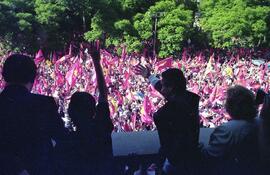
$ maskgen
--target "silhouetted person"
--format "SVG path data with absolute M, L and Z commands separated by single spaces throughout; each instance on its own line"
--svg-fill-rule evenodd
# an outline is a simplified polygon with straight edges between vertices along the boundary
M 71 145 L 72 149 L 69 153 L 71 156 L 71 164 L 68 173 L 73 174 L 77 174 L 98 175 L 102 174 L 107 175 L 115 173 L 112 168 L 112 148 L 111 133 L 113 129 L 113 125 L 110 116 L 109 106 L 107 98 L 108 91 L 106 85 L 100 63 L 100 53 L 97 45 L 92 43 L 89 49 L 94 65 L 96 74 L 98 89 L 99 90 L 98 103 L 97 105 L 94 97 L 86 92 L 77 92 L 72 95 L 68 110 L 69 115 L 73 123 L 76 128 L 74 132 L 71 133 Z
M 8 57 L 4 63 L 2 75 L 6 82 L 6 86 L 0 95 L 0 119 L 1 123 L 0 132 L 0 174 L 17 174 L 24 171 L 32 175 L 48 175 L 53 174 L 52 156 L 53 148 L 52 140 L 56 141 L 56 146 L 58 142 L 58 139 L 62 136 L 63 124 L 57 112 L 57 107 L 53 98 L 41 95 L 38 95 L 30 93 L 36 74 L 36 66 L 32 58 L 24 55 L 15 54 Z
M 261 107 L 260 115 L 258 119 L 259 127 L 259 133 L 260 157 L 260 161 L 262 173 L 266 175 L 269 174 L 270 174 L 270 166 L 269 168 L 270 162 L 270 95 L 259 89 L 257 92 L 256 101 L 257 99 L 257 104 L 262 104 L 262 109 Z
M 257 115 L 257 107 L 254 94 L 249 90 L 239 85 L 232 87 L 227 90 L 227 97 L 225 105 L 226 110 L 230 116 L 231 116 L 232 120 L 217 127 L 211 135 L 210 137 L 209 144 L 202 149 L 202 152 L 206 159 L 210 160 L 207 165 L 207 169 L 204 173 L 210 173 L 211 169 L 213 174 L 236 174 L 240 175 L 253 174 L 259 174 L 257 167 L 259 159 L 258 138 L 258 126 L 255 118 Z
M 149 78 L 150 82 L 165 98 L 167 102 L 154 114 L 154 121 L 157 127 L 161 146 L 160 151 L 161 160 L 164 162 L 163 167 L 163 171 L 167 174 L 195 174 L 195 170 L 197 169 L 198 157 L 199 120 L 198 108 L 199 106 L 199 96 L 186 90 L 186 80 L 181 70 L 173 68 L 167 70 L 161 74 L 162 79 L 160 80 L 150 74 L 150 69 L 139 65 L 135 69 L 135 73 L 139 74 L 146 78 Z

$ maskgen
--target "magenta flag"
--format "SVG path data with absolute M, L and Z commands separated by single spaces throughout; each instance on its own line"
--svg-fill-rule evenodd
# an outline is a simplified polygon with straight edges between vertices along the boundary
M 131 117 L 131 122 L 134 128 L 135 128 L 136 124 L 136 114 L 133 114 Z
M 124 74 L 123 87 L 125 89 L 127 89 L 129 86 L 129 82 L 130 72 L 128 71 L 127 70 Z
M 218 124 L 219 121 L 223 119 L 223 116 L 220 116 L 215 118 L 211 121 L 215 124 Z
M 199 94 L 199 85 L 198 84 L 194 84 L 192 87 L 191 91 L 196 94 Z
M 36 55 L 34 61 L 36 65 L 37 65 L 43 61 L 45 60 L 43 53 L 41 49 L 40 48 Z
M 145 96 L 144 99 L 143 105 L 143 109 L 141 119 L 143 123 L 152 123 L 153 121 L 152 116 L 151 118 L 152 105 L 150 100 L 148 96 Z
M 53 52 L 52 61 L 53 64 L 55 64 L 57 60 L 58 56 L 57 56 L 56 52 Z
M 208 120 L 205 116 L 201 114 L 200 117 L 200 122 L 201 122 L 205 125 L 209 125 L 209 121 Z
M 75 62 L 71 68 L 67 73 L 66 75 L 66 79 L 67 83 L 71 86 L 74 86 L 76 82 L 76 81 L 81 74 L 82 72 L 82 70 L 79 59 L 78 57 L 74 59 L 77 59 L 73 62 Z
M 65 61 L 66 60 L 66 56 L 63 56 L 54 63 L 57 65 Z
M 167 58 L 163 60 L 157 62 L 155 66 L 156 68 L 157 66 L 157 70 L 161 71 L 167 68 L 171 68 L 172 66 L 173 60 L 170 56 L 169 58 Z
M 118 103 L 118 104 L 122 105 L 123 103 L 123 97 L 120 93 L 119 91 L 116 92 Z
M 121 59 L 124 60 L 125 60 L 126 56 L 126 46 L 123 46 L 122 50 Z
M 59 87 L 61 87 L 63 84 L 64 86 L 65 80 L 62 74 L 58 73 L 56 73 L 56 85 Z
M 214 102 L 216 98 L 217 94 L 217 84 L 213 89 L 211 95 L 210 93 L 209 100 L 210 102 Z
M 202 64 L 203 62 L 204 64 L 204 56 L 202 50 L 199 54 L 198 58 L 198 62 Z
M 188 49 L 184 48 L 182 54 L 182 61 L 186 62 L 187 60 L 187 50 Z

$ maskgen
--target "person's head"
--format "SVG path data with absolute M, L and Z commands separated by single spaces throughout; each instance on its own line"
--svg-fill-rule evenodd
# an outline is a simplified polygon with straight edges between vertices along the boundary
M 6 60 L 3 66 L 2 76 L 7 84 L 16 84 L 27 85 L 31 89 L 34 82 L 36 76 L 36 72 L 37 68 L 32 58 L 28 56 L 20 54 L 11 54 Z
M 179 94 L 180 94 L 186 90 L 186 80 L 182 71 L 178 69 L 174 68 L 171 68 L 165 71 L 160 75 L 162 76 L 161 83 L 162 87 L 161 91 L 162 95 L 166 98 L 168 98 L 174 95 Z
M 255 118 L 257 114 L 257 106 L 255 102 L 255 97 L 253 93 L 251 91 L 244 87 L 237 85 L 233 87 L 232 87 L 227 90 L 227 97 L 225 105 L 226 110 L 228 113 L 232 118 L 233 119 L 244 119 L 246 120 Z
M 74 126 L 80 127 L 81 125 L 88 124 L 87 122 L 92 120 L 96 112 L 96 102 L 93 96 L 86 92 L 75 92 L 72 96 L 69 104 L 68 111 L 69 116 L 74 124 L 76 125 Z

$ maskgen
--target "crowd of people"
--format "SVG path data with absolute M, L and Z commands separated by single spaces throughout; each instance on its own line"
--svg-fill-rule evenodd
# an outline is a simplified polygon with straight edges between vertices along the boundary
M 263 58 L 263 54 L 259 52 L 255 52 L 249 49 L 239 49 L 233 52 L 232 51 L 208 50 L 194 52 L 188 49 L 184 49 L 181 59 L 167 58 L 161 61 L 149 58 L 144 55 L 136 54 L 127 54 L 124 47 L 121 56 L 112 53 L 105 50 L 101 50 L 101 61 L 104 71 L 106 83 L 109 89 L 109 101 L 111 116 L 114 126 L 114 131 L 118 132 L 123 131 L 127 132 L 132 131 L 155 130 L 156 126 L 154 125 L 152 115 L 164 102 L 162 96 L 143 78 L 134 75 L 133 69 L 138 63 L 151 67 L 153 72 L 158 75 L 163 71 L 172 67 L 181 69 L 188 80 L 187 88 L 201 97 L 199 110 L 200 112 L 201 126 L 208 127 L 213 127 L 218 126 L 222 123 L 227 122 L 230 118 L 224 109 L 224 102 L 226 89 L 232 85 L 239 84 L 244 86 L 253 91 L 255 91 L 260 88 L 268 92 L 270 87 L 269 65 L 269 61 L 258 59 Z M 36 55 L 35 62 L 38 67 L 38 73 L 32 91 L 33 93 L 53 96 L 56 100 L 59 107 L 59 111 L 63 111 L 63 116 L 68 126 L 71 126 L 67 112 L 68 103 L 72 94 L 77 91 L 85 91 L 97 97 L 96 84 L 96 79 L 94 71 L 94 67 L 87 50 L 83 45 L 79 53 L 74 53 L 71 46 L 68 54 L 61 56 L 55 53 L 51 55 L 51 59 L 46 59 L 40 49 Z M 2 78 L 0 80 L 0 89 L 4 88 L 4 82 Z M 1 68 L 5 59 L 1 59 Z
M 0 152 L 0 174 L 28 175 L 95 174 L 134 174 L 127 171 L 130 167 L 118 164 L 112 154 L 112 143 L 111 132 L 119 127 L 136 127 L 137 120 L 143 123 L 138 127 L 145 127 L 146 130 L 157 129 L 160 143 L 160 149 L 157 157 L 152 160 L 157 174 L 177 175 L 182 174 L 270 174 L 268 165 L 270 161 L 269 146 L 270 97 L 265 91 L 269 83 L 268 68 L 268 63 L 257 60 L 247 60 L 236 57 L 229 59 L 215 58 L 215 54 L 211 52 L 209 60 L 205 60 L 201 52 L 196 58 L 188 57 L 184 53 L 181 60 L 175 60 L 168 58 L 159 62 L 141 57 L 135 59 L 126 55 L 124 49 L 121 58 L 114 58 L 106 52 L 100 51 L 98 41 L 86 45 L 87 52 L 74 57 L 72 53 L 55 61 L 53 71 L 45 69 L 45 65 L 51 64 L 45 61 L 40 51 L 34 62 L 31 57 L 19 54 L 11 54 L 5 60 L 1 72 L 5 82 L 0 97 L 0 119 L 2 123 L 0 130 L 1 147 Z M 214 130 L 207 145 L 199 144 L 200 123 L 206 124 L 208 121 L 218 125 Z M 68 114 L 71 125 L 64 127 L 60 112 Z M 218 116 L 207 117 L 205 113 L 210 107 Z M 61 75 L 66 67 L 61 64 L 66 61 L 71 64 L 65 75 Z M 141 168 L 135 174 L 147 174 L 147 169 Z M 127 104 L 127 99 L 138 102 L 137 105 Z M 55 100 L 51 96 L 59 97 L 58 109 Z M 112 97 L 116 98 L 117 105 L 111 103 Z M 53 90 L 49 84 L 55 79 Z M 83 86 L 83 81 L 88 81 L 88 87 Z M 134 118 L 129 118 L 126 111 L 130 112 Z M 109 71 L 118 69 L 116 73 Z M 52 79 L 45 81 L 48 76 Z M 131 107 L 125 109 L 126 104 Z M 86 66 L 81 66 L 84 61 Z M 138 110 L 138 104 L 142 105 Z M 244 69 L 246 65 L 249 69 Z

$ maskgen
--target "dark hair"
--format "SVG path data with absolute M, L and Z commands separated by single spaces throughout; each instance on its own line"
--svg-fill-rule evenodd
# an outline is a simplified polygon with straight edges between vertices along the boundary
M 226 110 L 233 119 L 246 119 L 246 120 L 255 118 L 257 114 L 257 109 L 255 101 L 255 97 L 253 93 L 251 91 L 244 87 L 237 85 L 233 87 L 232 87 L 227 90 L 227 97 L 225 105 Z
M 86 92 L 75 92 L 72 96 L 69 104 L 68 111 L 69 116 L 74 124 L 75 124 L 75 126 L 79 127 L 84 124 L 88 124 L 87 120 L 88 121 L 91 121 L 91 118 L 92 120 L 94 116 L 96 111 L 96 102 L 93 96 L 90 94 Z
M 179 69 L 174 68 L 170 68 L 163 72 L 161 76 L 164 81 L 169 86 L 174 87 L 175 93 L 182 92 L 186 90 L 186 78 L 184 76 L 183 72 Z
M 35 79 L 36 75 L 36 72 L 37 68 L 32 58 L 28 56 L 19 54 L 13 54 L 7 58 L 3 66 L 3 70 L 2 75 L 4 79 L 7 83 L 14 83 L 25 84 L 30 82 L 33 83 Z

